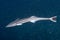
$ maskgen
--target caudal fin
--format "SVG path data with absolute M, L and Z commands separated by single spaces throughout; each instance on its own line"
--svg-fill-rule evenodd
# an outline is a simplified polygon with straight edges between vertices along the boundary
M 56 22 L 58 22 L 56 20 L 57 16 L 54 16 L 50 18 L 51 21 Z

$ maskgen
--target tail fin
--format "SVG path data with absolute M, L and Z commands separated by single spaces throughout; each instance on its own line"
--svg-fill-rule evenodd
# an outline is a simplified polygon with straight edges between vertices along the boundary
M 56 20 L 57 16 L 54 16 L 50 18 L 51 21 L 56 22 L 58 22 Z

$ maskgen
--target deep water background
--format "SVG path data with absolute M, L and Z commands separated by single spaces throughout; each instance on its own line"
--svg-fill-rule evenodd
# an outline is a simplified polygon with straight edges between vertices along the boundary
M 0 0 L 0 40 L 60 40 L 60 18 L 59 20 L 60 16 L 60 0 Z M 57 22 L 56 23 L 49 21 L 39 21 L 33 24 L 34 23 L 26 23 L 21 26 L 18 26 L 10 28 L 6 28 L 6 25 L 10 23 L 12 21 L 13 21 L 18 18 L 24 18 L 32 16 L 32 15 L 40 17 L 48 17 L 57 16 Z

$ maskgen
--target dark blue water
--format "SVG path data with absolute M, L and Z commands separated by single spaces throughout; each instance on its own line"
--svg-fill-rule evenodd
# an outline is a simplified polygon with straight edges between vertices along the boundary
M 60 17 L 60 0 L 0 0 L 0 40 L 60 40 L 60 23 L 59 25 L 60 19 L 59 20 Z M 6 28 L 5 26 L 12 21 L 18 18 L 24 18 L 32 16 L 32 15 L 40 17 L 45 17 L 58 16 L 57 19 L 57 23 L 56 23 L 49 21 L 39 21 L 34 24 L 30 23 L 23 24 L 22 26 L 18 26 L 10 28 Z

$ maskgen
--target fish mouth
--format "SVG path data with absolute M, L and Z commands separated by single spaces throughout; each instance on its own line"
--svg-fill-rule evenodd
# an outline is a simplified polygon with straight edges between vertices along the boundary
M 12 27 L 16 26 L 16 24 L 9 24 L 5 27 Z

